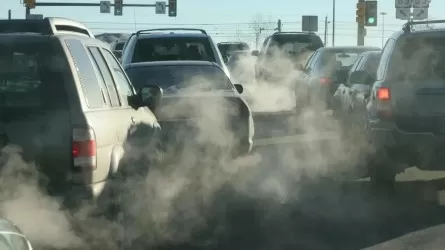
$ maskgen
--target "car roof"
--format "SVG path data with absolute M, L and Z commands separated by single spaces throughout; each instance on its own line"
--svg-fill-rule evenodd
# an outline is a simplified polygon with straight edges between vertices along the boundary
M 181 33 L 167 32 L 154 32 L 152 33 L 144 33 L 137 35 L 136 35 L 138 39 L 155 38 L 201 38 L 206 38 L 209 36 L 208 35 L 201 33 L 194 33 L 188 32 L 190 33 L 185 32 Z
M 183 61 L 178 60 L 176 61 L 162 61 L 142 62 L 128 64 L 126 68 L 148 67 L 157 66 L 215 66 L 219 67 L 219 65 L 213 62 L 206 61 L 202 61 L 182 60 Z
M 244 42 L 234 41 L 232 42 L 220 42 L 216 45 L 223 45 L 238 44 L 243 44 L 243 45 L 248 43 Z
M 380 49 L 379 51 L 375 50 L 376 51 L 366 51 L 361 54 L 364 55 L 380 55 L 381 53 Z
M 364 51 L 380 51 L 381 49 L 377 47 L 369 46 L 336 46 L 334 47 L 323 47 L 318 49 L 318 51 L 328 51 L 332 52 L 339 51 L 350 50 L 355 51 L 353 50 Z

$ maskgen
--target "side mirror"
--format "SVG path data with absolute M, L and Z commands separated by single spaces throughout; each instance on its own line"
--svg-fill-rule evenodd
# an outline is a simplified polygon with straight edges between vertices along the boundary
M 259 51 L 257 50 L 253 50 L 251 53 L 252 56 L 258 57 L 259 55 Z
M 244 89 L 242 85 L 240 84 L 234 84 L 234 86 L 239 94 L 242 94 Z
M 304 71 L 304 68 L 302 64 L 298 64 L 297 69 L 300 71 Z
M 139 90 L 138 94 L 141 105 L 150 108 L 154 113 L 156 110 L 160 105 L 162 100 L 163 92 L 161 88 L 159 86 L 155 85 L 146 85 Z

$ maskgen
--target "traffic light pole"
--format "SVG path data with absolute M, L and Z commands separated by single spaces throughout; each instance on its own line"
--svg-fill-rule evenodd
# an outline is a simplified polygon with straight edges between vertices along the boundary
M 365 28 L 364 23 L 357 22 L 357 45 L 360 46 L 364 46 L 365 30 Z M 365 0 L 358 0 L 358 3 L 364 4 L 365 2 Z

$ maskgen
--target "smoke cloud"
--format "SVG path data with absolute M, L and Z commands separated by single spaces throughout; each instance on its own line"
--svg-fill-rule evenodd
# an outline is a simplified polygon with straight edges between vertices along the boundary
M 129 138 L 123 161 L 124 173 L 119 173 L 109 186 L 116 194 L 109 197 L 102 205 L 107 209 L 113 204 L 118 212 L 112 217 L 104 215 L 104 209 L 86 202 L 82 208 L 74 211 L 65 210 L 57 199 L 46 195 L 38 181 L 36 167 L 20 158 L 20 149 L 12 148 L 4 149 L 1 157 L 2 171 L 0 177 L 2 203 L 0 207 L 1 215 L 15 222 L 34 243 L 40 246 L 58 248 L 105 249 L 117 249 L 122 247 L 130 249 L 142 249 L 146 246 L 157 246 L 170 242 L 178 243 L 193 242 L 202 246 L 218 245 L 237 231 L 232 221 L 260 224 L 269 220 L 287 204 L 294 204 L 310 181 L 327 176 L 344 177 L 344 173 L 354 172 L 367 146 L 362 137 L 358 133 L 349 138 L 345 137 L 341 124 L 330 113 L 320 113 L 308 109 L 292 119 L 270 121 L 286 125 L 285 129 L 303 134 L 306 140 L 296 139 L 285 147 L 265 146 L 256 148 L 248 155 L 233 157 L 231 147 L 237 136 L 233 133 L 231 120 L 237 113 L 232 104 L 223 99 L 213 98 L 205 105 L 196 102 L 198 97 L 168 102 L 167 113 L 187 113 L 195 116 L 183 126 L 164 131 L 176 144 L 172 147 L 166 146 L 154 153 L 152 145 L 144 145 Z M 291 110 L 295 107 L 295 86 L 299 73 L 295 66 L 307 59 L 294 59 L 282 51 L 276 51 L 273 60 L 272 74 L 260 81 L 245 82 L 246 91 L 245 96 L 254 111 L 265 112 Z M 251 73 L 256 60 L 248 59 L 239 66 Z M 182 90 L 184 94 L 197 93 L 196 85 Z M 254 207 L 245 211 L 245 207 Z M 258 231 L 264 230 L 258 225 Z

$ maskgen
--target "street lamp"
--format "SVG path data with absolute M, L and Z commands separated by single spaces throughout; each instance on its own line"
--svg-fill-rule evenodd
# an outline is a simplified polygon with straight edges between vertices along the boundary
M 385 27 L 385 23 L 384 19 L 385 20 L 384 18 L 387 13 L 386 12 L 382 12 L 380 13 L 382 16 L 382 38 L 381 45 L 383 50 L 384 42 L 384 37 Z

